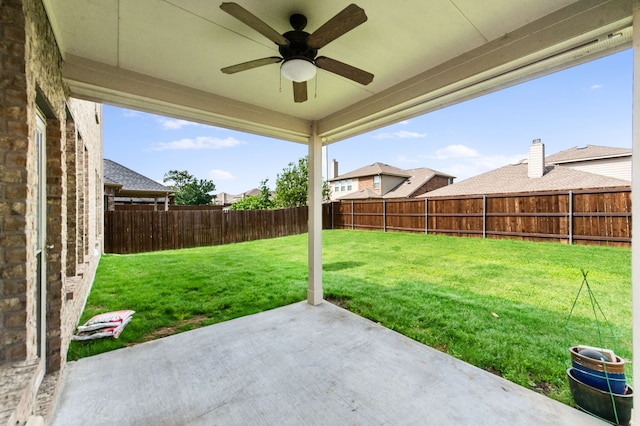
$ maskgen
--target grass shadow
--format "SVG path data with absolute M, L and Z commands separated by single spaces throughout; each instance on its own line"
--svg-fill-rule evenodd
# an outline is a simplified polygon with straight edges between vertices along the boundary
M 337 262 L 332 262 L 323 264 L 323 271 L 331 272 L 338 271 L 355 268 L 361 266 L 365 264 L 364 262 L 356 261 L 339 261 Z

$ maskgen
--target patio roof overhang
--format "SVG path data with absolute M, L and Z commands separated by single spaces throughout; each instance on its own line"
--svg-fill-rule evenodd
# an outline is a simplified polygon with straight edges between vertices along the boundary
M 505 0 L 484 1 L 452 0 L 434 2 L 406 1 L 402 3 L 365 0 L 359 2 L 369 20 L 321 49 L 321 53 L 374 73 L 375 78 L 367 87 L 319 69 L 317 78 L 308 84 L 309 101 L 294 104 L 290 82 L 281 78 L 277 64 L 228 75 L 219 70 L 228 65 L 278 54 L 276 45 L 220 9 L 219 2 L 169 1 L 147 0 L 134 2 L 69 0 L 62 2 L 43 0 L 64 58 L 64 76 L 73 96 L 306 144 L 314 126 L 324 145 L 431 111 L 631 46 L 632 0 L 551 0 L 522 3 Z M 310 33 L 347 5 L 342 1 L 315 2 L 284 0 L 269 2 L 246 0 L 239 3 L 281 33 L 291 29 L 287 19 L 294 12 L 306 14 Z
M 640 47 L 640 34 L 632 34 L 633 16 L 640 17 L 640 0 L 542 0 L 519 2 L 508 0 L 411 0 L 399 1 L 358 0 L 365 12 L 369 20 L 321 49 L 321 54 L 374 73 L 373 83 L 364 86 L 322 70 L 308 85 L 309 100 L 294 104 L 291 83 L 281 78 L 278 66 L 274 64 L 230 75 L 219 72 L 222 67 L 279 54 L 275 44 L 218 8 L 220 2 L 189 0 L 64 0 L 42 0 L 64 60 L 63 76 L 72 96 L 301 143 L 309 145 L 310 183 L 309 246 L 309 303 L 316 304 L 322 302 L 321 267 L 321 146 L 329 144 L 630 47 Z M 239 4 L 281 33 L 291 30 L 288 20 L 291 13 L 302 13 L 308 17 L 310 33 L 348 5 L 345 1 L 238 0 Z M 640 307 L 640 251 L 633 250 L 634 325 L 638 322 Z M 640 108 L 634 107 L 633 147 L 640 143 Z M 640 86 L 639 55 L 635 54 L 634 88 Z M 640 167 L 634 159 L 633 186 L 640 187 Z M 634 327 L 634 349 L 640 354 L 640 327 Z M 634 106 L 640 105 L 637 88 L 634 94 Z M 634 368 L 640 371 L 640 357 L 636 357 Z M 632 210 L 640 215 L 640 202 Z

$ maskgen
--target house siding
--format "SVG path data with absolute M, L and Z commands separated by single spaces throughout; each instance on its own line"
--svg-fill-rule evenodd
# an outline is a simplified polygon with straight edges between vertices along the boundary
M 583 161 L 579 161 L 568 163 L 561 163 L 563 166 L 586 172 L 603 175 L 609 177 L 631 181 L 632 169 L 632 161 L 630 156 L 625 157 L 612 158 Z
M 434 176 L 411 195 L 411 197 L 416 197 L 448 185 L 450 178 L 441 176 Z
M 392 176 L 387 176 L 383 175 L 381 178 L 381 194 L 383 195 L 389 192 L 406 180 L 406 177 Z
M 362 177 L 358 178 L 358 186 L 357 190 L 370 189 L 378 192 L 379 194 L 380 190 L 378 189 L 379 190 L 374 189 L 373 176 L 364 176 L 366 177 Z
M 101 106 L 88 102 L 74 100 L 67 97 L 61 73 L 62 61 L 42 3 L 36 0 L 5 0 L 0 3 L 0 158 L 0 257 L 2 264 L 0 279 L 0 384 L 0 401 L 0 423 L 21 424 L 34 410 L 37 390 L 44 372 L 38 356 L 36 235 L 38 178 L 35 139 L 36 114 L 39 109 L 45 115 L 46 133 L 46 213 L 47 229 L 45 246 L 46 284 L 46 339 L 45 344 L 46 372 L 55 373 L 64 367 L 71 331 L 75 327 L 92 281 L 100 254 L 102 226 L 102 153 Z M 78 159 L 70 155 L 70 135 L 81 134 L 86 153 L 87 176 L 82 184 L 77 183 Z M 78 231 L 72 227 L 81 201 L 85 206 L 86 220 Z M 69 253 L 69 247 L 74 253 L 77 247 L 84 247 L 85 255 L 81 264 L 74 269 L 70 264 L 77 264 L 79 260 Z M 6 380 L 12 380 L 15 386 L 4 386 Z
M 426 190 L 427 192 L 435 190 L 445 186 L 449 185 L 451 178 L 442 176 L 434 176 L 433 178 L 429 180 L 426 184 Z
M 362 188 L 359 183 L 359 178 L 349 178 L 344 181 L 351 180 L 351 189 L 348 189 L 346 186 L 344 191 L 338 190 L 337 192 L 335 189 L 336 183 L 339 183 L 343 180 L 338 180 L 330 182 L 329 186 L 330 190 L 330 200 L 335 200 L 347 194 L 358 191 Z M 371 180 L 371 188 L 373 184 Z

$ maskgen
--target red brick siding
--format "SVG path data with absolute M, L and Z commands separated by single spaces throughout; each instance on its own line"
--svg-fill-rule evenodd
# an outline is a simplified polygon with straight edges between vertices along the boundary
M 416 197 L 423 194 L 448 185 L 449 183 L 449 178 L 441 176 L 435 176 L 423 185 L 416 191 L 412 195 L 412 197 Z
M 358 178 L 358 189 L 360 190 L 368 188 L 378 192 L 379 193 L 380 193 L 380 189 L 374 189 L 374 184 L 373 180 L 374 176 L 365 176 L 367 177 L 362 177 Z

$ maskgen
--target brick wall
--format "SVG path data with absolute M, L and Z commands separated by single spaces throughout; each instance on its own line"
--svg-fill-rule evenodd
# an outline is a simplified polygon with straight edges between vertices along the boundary
M 65 359 L 71 336 L 81 314 L 93 281 L 102 249 L 103 220 L 102 145 L 102 106 L 94 103 L 71 98 L 68 102 L 68 108 L 73 119 L 73 127 L 67 122 L 67 129 L 74 127 L 74 140 L 70 143 L 68 130 L 66 147 L 67 161 L 67 223 L 74 225 L 67 228 L 66 240 L 68 241 L 67 252 L 66 277 L 63 281 L 60 297 L 62 301 L 60 330 L 61 334 L 61 354 Z M 83 228 L 78 227 L 80 211 L 82 211 Z M 75 161 L 68 161 L 71 154 L 75 154 Z M 77 153 L 82 153 L 82 160 L 78 161 Z M 70 254 L 70 246 L 74 250 Z
M 0 5 L 0 380 L 21 371 L 31 377 L 13 378 L 24 384 L 24 389 L 0 388 L 0 424 L 23 421 L 33 411 L 35 394 L 45 370 L 54 371 L 63 368 L 71 333 L 77 322 L 90 288 L 101 252 L 102 229 L 102 110 L 100 105 L 68 98 L 61 74 L 62 61 L 42 3 L 38 0 L 1 0 Z M 46 332 L 46 365 L 39 353 L 37 234 L 37 196 L 39 188 L 36 141 L 36 118 L 39 110 L 45 117 L 46 170 L 43 187 L 46 191 L 46 231 L 44 249 L 46 308 L 44 328 Z M 77 218 L 80 202 L 83 208 L 82 229 L 67 229 Z M 68 248 L 82 251 L 83 257 L 69 255 Z M 82 165 L 73 154 L 78 151 L 82 152 Z M 6 401 L 15 401 L 15 407 L 7 405 Z M 16 391 L 22 395 L 5 395 Z
M 2 103 L 0 107 L 0 256 L 2 272 L 0 276 L 0 363 L 26 358 L 28 337 L 26 324 L 34 319 L 32 306 L 27 307 L 27 287 L 29 264 L 33 262 L 26 247 L 32 240 L 33 217 L 29 217 L 26 203 L 27 195 L 30 190 L 27 169 L 25 156 L 29 146 L 29 135 L 27 103 L 27 83 L 24 59 L 25 53 L 25 21 L 23 16 L 21 2 L 15 0 L 0 2 L 0 50 L 0 99 Z M 22 161 L 16 161 L 15 153 L 22 153 Z
M 369 176 L 365 177 L 360 177 L 358 180 L 358 189 L 361 190 L 368 188 L 373 190 L 374 189 L 373 180 L 373 176 Z M 379 188 L 377 191 L 379 192 Z
M 77 192 L 77 179 L 76 168 L 77 162 L 76 158 L 77 142 L 77 132 L 75 122 L 68 119 L 66 127 L 66 171 L 67 181 L 66 185 L 67 189 L 67 261 L 66 265 L 67 269 L 67 276 L 74 277 L 77 272 L 77 201 L 78 197 Z
M 435 176 L 423 185 L 416 191 L 412 195 L 412 197 L 416 197 L 423 194 L 448 185 L 450 179 L 442 176 Z
M 434 176 L 432 179 L 427 182 L 427 191 L 432 191 L 448 185 L 449 183 L 449 178 L 441 176 Z

